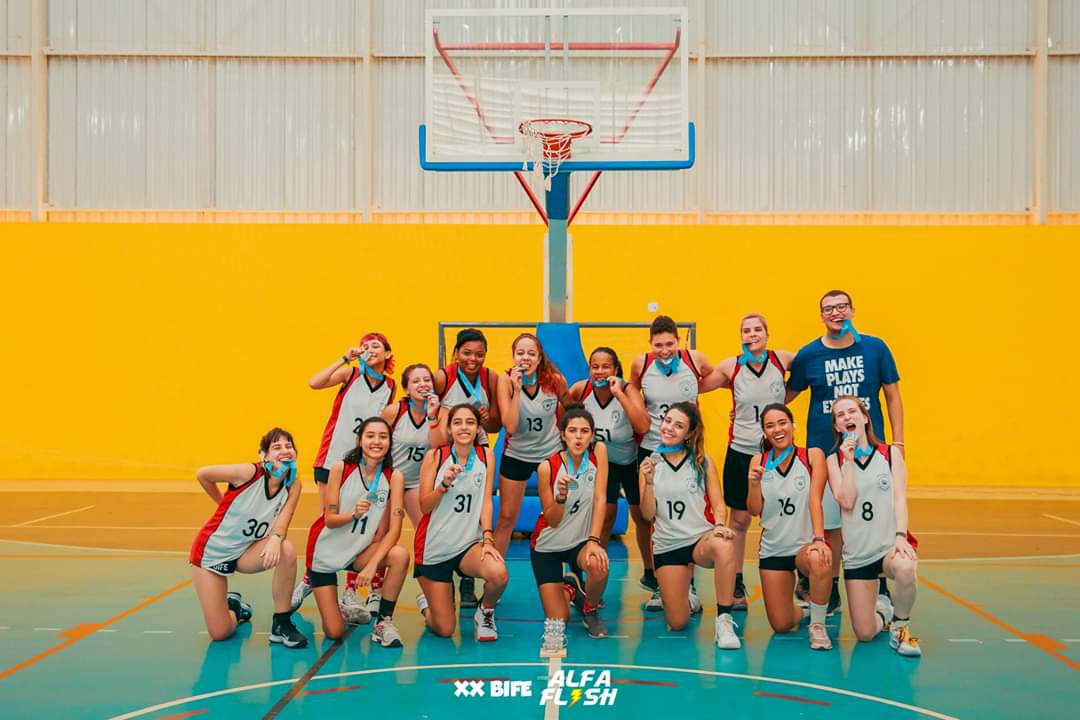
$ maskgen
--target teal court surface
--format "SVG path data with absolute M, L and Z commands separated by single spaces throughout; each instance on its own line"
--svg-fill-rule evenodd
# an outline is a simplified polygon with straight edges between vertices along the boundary
M 33 509 L 3 512 L 0 551 L 4 613 L 0 625 L 0 716 L 7 718 L 296 718 L 379 712 L 398 718 L 456 718 L 501 712 L 503 717 L 656 717 L 724 714 L 738 717 L 877 718 L 958 718 L 1076 717 L 1080 694 L 1080 552 L 1080 503 L 1023 503 L 1028 522 L 1017 522 L 1018 503 L 966 503 L 971 518 L 946 523 L 935 508 L 924 507 L 922 582 L 912 625 L 925 651 L 921 661 L 896 656 L 884 634 L 870 644 L 857 644 L 843 611 L 828 620 L 834 651 L 810 652 L 804 628 L 789 636 L 773 635 L 765 619 L 753 563 L 745 569 L 752 600 L 748 613 L 737 615 L 743 650 L 719 651 L 711 642 L 715 609 L 710 577 L 699 569 L 697 581 L 706 610 L 684 632 L 669 633 L 660 614 L 642 612 L 646 594 L 637 584 L 641 564 L 616 540 L 604 614 L 612 637 L 591 640 L 573 616 L 566 659 L 552 662 L 537 657 L 542 615 L 523 540 L 516 540 L 509 557 L 511 584 L 497 612 L 500 641 L 484 645 L 473 641 L 471 611 L 465 611 L 458 636 L 443 640 L 426 633 L 415 606 L 416 581 L 407 581 L 395 618 L 406 647 L 388 650 L 370 643 L 370 626 L 357 626 L 340 645 L 322 638 L 312 597 L 297 615 L 297 625 L 313 642 L 303 651 L 269 646 L 269 575 L 235 577 L 230 584 L 255 606 L 255 619 L 228 642 L 209 642 L 189 579 L 185 552 L 147 530 L 144 542 L 114 540 L 130 526 L 90 510 L 39 523 Z M 960 556 L 966 542 L 995 550 L 995 555 Z M 549 677 L 561 670 L 565 687 L 546 692 Z M 179 525 L 160 529 L 179 538 L 192 535 Z M 997 545 L 1013 545 L 1021 551 L 1007 556 Z M 291 534 L 295 542 L 305 534 L 298 523 Z

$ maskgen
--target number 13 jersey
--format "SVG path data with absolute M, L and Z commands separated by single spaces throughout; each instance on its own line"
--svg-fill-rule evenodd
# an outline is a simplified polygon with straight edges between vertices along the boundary
M 459 473 L 449 491 L 442 495 L 440 501 L 431 512 L 423 515 L 417 527 L 414 543 L 415 564 L 420 565 L 431 565 L 455 558 L 481 539 L 480 517 L 486 492 L 488 453 L 487 448 L 475 447 L 476 457 L 470 470 Z M 454 462 L 450 446 L 443 446 L 436 451 L 437 469 L 432 486 L 437 488 L 444 478 L 447 470 Z M 468 460 L 462 459 L 463 465 Z

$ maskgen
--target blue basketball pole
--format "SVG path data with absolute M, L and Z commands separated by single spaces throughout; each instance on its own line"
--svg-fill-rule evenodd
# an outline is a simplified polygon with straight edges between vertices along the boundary
M 570 210 L 570 172 L 557 172 L 550 177 L 551 183 L 550 189 L 546 191 L 546 210 L 548 217 L 548 228 L 546 239 L 548 302 L 548 322 L 559 323 L 568 321 L 567 308 L 568 289 L 567 285 L 568 253 L 568 218 Z

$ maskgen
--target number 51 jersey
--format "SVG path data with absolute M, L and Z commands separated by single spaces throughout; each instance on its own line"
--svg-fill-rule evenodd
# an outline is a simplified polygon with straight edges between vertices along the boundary
M 449 491 L 442 496 L 438 504 L 431 512 L 423 515 L 417 527 L 414 544 L 415 565 L 431 565 L 455 558 L 481 539 L 480 516 L 486 492 L 488 449 L 479 446 L 475 448 L 476 457 L 471 470 L 464 470 L 458 475 Z M 433 488 L 442 482 L 449 467 L 454 464 L 450 446 L 443 446 L 437 450 L 437 470 L 435 474 Z

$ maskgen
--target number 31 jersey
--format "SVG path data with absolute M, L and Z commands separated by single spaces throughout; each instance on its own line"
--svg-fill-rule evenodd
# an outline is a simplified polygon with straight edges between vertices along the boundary
M 255 465 L 254 477 L 245 483 L 228 489 L 214 514 L 204 525 L 196 537 L 189 555 L 189 562 L 196 566 L 213 570 L 214 566 L 236 560 L 253 544 L 267 535 L 270 526 L 280 513 L 288 497 L 288 493 L 283 484 L 275 495 L 269 495 L 269 478 L 261 465 Z
M 481 447 L 475 447 L 476 457 L 470 470 L 459 473 L 449 491 L 442 495 L 436 507 L 429 513 L 423 515 L 417 527 L 414 543 L 415 564 L 420 565 L 431 565 L 455 558 L 481 539 L 480 516 L 486 492 L 488 449 Z M 437 487 L 443 480 L 449 467 L 454 464 L 450 446 L 443 446 L 436 451 L 437 468 L 432 487 Z

